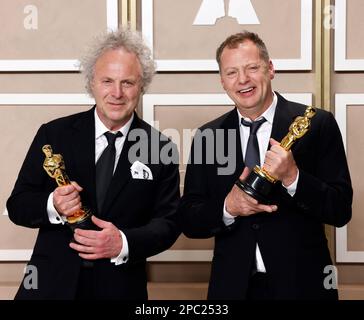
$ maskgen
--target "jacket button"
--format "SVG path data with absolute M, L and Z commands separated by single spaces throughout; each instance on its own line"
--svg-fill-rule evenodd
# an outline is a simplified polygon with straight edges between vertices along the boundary
M 255 223 L 252 225 L 252 227 L 254 230 L 258 230 L 260 227 L 260 225 Z

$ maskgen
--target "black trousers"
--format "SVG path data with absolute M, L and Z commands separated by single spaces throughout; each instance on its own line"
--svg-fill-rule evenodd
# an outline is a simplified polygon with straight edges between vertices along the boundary
M 92 267 L 81 267 L 79 277 L 76 295 L 75 298 L 77 300 L 88 300 L 97 299 L 97 298 L 94 285 L 94 268 Z

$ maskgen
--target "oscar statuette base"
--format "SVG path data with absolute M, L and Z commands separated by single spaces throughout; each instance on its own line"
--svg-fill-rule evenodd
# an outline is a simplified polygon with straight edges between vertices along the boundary
M 240 189 L 255 199 L 261 204 L 272 204 L 270 197 L 274 184 L 276 180 L 265 173 L 265 171 L 256 166 L 249 174 L 244 180 L 238 179 L 235 183 Z

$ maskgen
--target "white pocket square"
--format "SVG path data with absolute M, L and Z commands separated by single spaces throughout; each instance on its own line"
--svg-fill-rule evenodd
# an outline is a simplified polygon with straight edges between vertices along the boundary
M 130 168 L 132 177 L 134 179 L 153 180 L 152 172 L 151 171 L 149 167 L 139 161 L 135 161 Z

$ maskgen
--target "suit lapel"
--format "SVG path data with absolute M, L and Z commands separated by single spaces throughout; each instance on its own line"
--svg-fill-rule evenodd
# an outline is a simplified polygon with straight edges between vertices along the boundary
M 276 94 L 278 98 L 277 105 L 273 121 L 273 125 L 271 135 L 272 139 L 273 137 L 276 141 L 280 142 L 288 132 L 290 124 L 291 124 L 297 114 L 293 114 L 292 110 L 289 108 L 288 101 L 284 99 L 281 95 L 276 92 Z M 269 147 L 270 149 L 270 144 Z
M 223 122 L 221 126 L 225 131 L 224 138 L 225 154 L 229 154 L 232 156 L 230 152 L 236 152 L 235 157 L 232 158 L 236 159 L 235 170 L 234 174 L 228 176 L 233 180 L 231 181 L 235 181 L 240 175 L 245 165 L 243 159 L 241 142 L 240 133 L 240 127 L 238 113 L 236 107 L 228 114 L 226 118 Z M 234 130 L 235 136 L 235 143 L 234 150 L 226 150 L 229 145 L 228 137 L 229 138 L 228 130 Z
M 92 109 L 86 112 L 83 116 L 78 118 L 73 124 L 72 137 L 72 146 L 71 144 L 73 162 L 75 163 L 74 170 L 76 171 L 79 178 L 78 182 L 83 188 L 87 189 L 89 196 L 88 202 L 86 205 L 93 208 L 96 208 L 96 202 L 95 197 L 96 193 L 95 186 L 95 132 L 94 107 Z
M 274 115 L 272 131 L 271 136 L 273 138 L 279 142 L 283 139 L 288 132 L 289 131 L 289 127 L 295 118 L 302 114 L 298 114 L 296 109 L 290 107 L 289 102 L 285 99 L 278 93 L 276 92 L 278 99 L 276 111 Z M 299 140 L 293 145 L 294 149 L 299 141 Z

